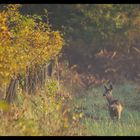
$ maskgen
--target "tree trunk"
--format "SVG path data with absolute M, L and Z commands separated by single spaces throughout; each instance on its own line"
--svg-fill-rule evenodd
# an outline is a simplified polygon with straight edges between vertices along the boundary
M 16 97 L 16 89 L 17 81 L 18 81 L 16 77 L 15 79 L 11 79 L 10 83 L 6 92 L 6 99 L 5 97 L 6 102 L 10 103 L 14 101 Z

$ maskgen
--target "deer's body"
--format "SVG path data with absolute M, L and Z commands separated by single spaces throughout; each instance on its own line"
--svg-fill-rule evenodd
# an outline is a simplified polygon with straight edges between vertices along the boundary
M 121 102 L 118 100 L 114 100 L 112 96 L 112 86 L 109 87 L 111 88 L 107 88 L 105 85 L 105 91 L 103 95 L 104 96 L 105 96 L 108 102 L 108 108 L 110 115 L 110 116 L 113 120 L 116 116 L 118 120 L 121 118 L 121 114 L 123 109 Z

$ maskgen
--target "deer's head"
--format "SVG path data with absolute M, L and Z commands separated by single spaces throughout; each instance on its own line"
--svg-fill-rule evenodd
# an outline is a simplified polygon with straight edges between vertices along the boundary
M 110 97 L 112 97 L 112 91 L 113 87 L 110 83 L 109 89 L 108 87 L 104 85 L 104 86 L 105 92 L 104 90 L 103 96 Z

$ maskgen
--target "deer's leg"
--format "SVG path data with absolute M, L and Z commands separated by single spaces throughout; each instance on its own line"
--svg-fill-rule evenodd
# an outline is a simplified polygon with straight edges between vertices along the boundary
M 110 110 L 110 116 L 112 120 L 114 120 L 114 116 L 112 112 Z
M 121 117 L 121 111 L 119 111 L 118 114 L 118 116 L 117 117 L 119 121 Z

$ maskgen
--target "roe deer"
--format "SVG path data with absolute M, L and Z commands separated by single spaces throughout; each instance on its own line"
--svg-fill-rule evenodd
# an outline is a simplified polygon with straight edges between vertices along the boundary
M 110 87 L 108 88 L 105 86 L 104 85 L 105 91 L 103 94 L 103 96 L 105 96 L 108 102 L 108 106 L 111 119 L 114 119 L 116 116 L 118 120 L 120 120 L 122 111 L 123 109 L 121 102 L 118 100 L 114 100 L 112 96 L 112 91 L 113 87 L 110 83 Z

